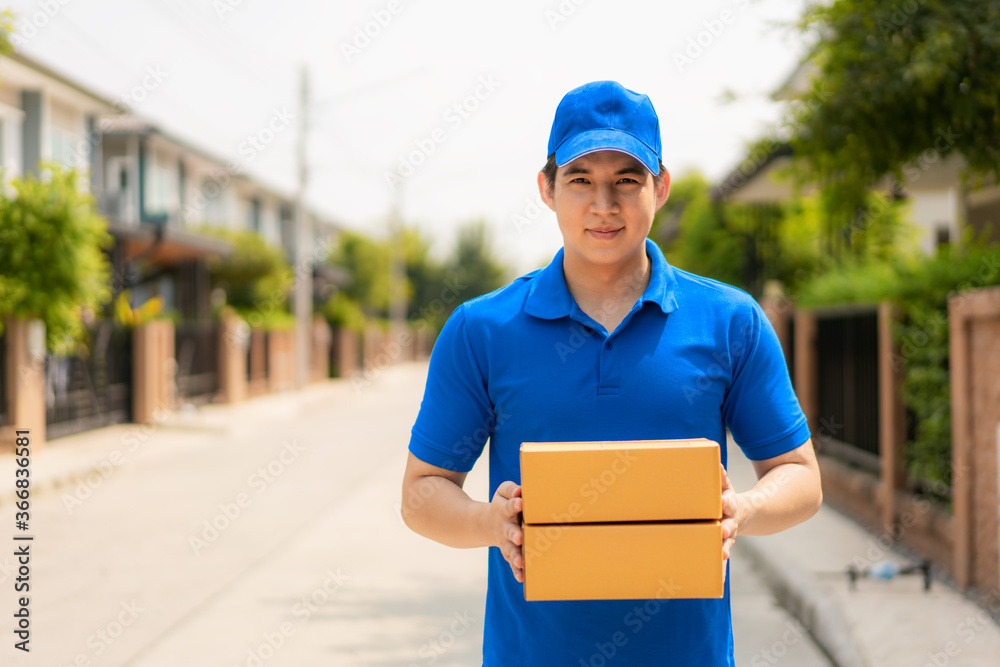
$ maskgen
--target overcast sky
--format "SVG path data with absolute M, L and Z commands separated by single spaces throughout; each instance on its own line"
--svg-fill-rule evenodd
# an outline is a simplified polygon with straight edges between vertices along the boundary
M 436 239 L 435 251 L 448 251 L 458 224 L 481 217 L 490 223 L 499 253 L 520 272 L 545 264 L 561 243 L 550 211 L 531 216 L 537 197 L 535 175 L 543 162 L 554 109 L 565 92 L 591 80 L 614 79 L 651 97 L 661 120 L 665 164 L 675 177 L 692 167 L 717 180 L 742 159 L 744 146 L 778 118 L 780 106 L 768 98 L 794 68 L 805 48 L 790 25 L 802 11 L 804 0 L 710 0 L 703 2 L 580 0 L 512 0 L 487 4 L 463 0 L 133 0 L 21 0 L 5 3 L 19 15 L 20 50 L 110 98 L 130 98 L 134 112 L 221 157 L 242 161 L 248 172 L 291 194 L 296 186 L 294 123 L 258 151 L 243 143 L 263 130 L 277 113 L 299 113 L 298 70 L 305 65 L 311 86 L 308 202 L 344 225 L 382 236 L 394 199 L 405 222 L 418 225 Z M 130 94 L 149 71 L 159 71 L 160 84 L 140 95 Z M 737 93 L 737 100 L 725 105 L 720 98 L 727 89 Z

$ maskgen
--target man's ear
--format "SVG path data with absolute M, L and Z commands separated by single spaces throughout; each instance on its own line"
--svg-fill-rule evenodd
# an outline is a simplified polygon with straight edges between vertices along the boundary
M 537 180 L 540 196 L 543 201 L 553 212 L 555 211 L 554 198 L 554 185 L 550 188 L 544 172 L 540 171 L 537 176 Z
M 656 210 L 658 210 L 665 204 L 668 199 L 670 190 L 670 173 L 665 167 L 664 169 L 663 179 L 656 189 Z

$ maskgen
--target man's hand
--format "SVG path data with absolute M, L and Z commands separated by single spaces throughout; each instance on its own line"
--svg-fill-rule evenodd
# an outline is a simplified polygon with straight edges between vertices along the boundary
M 741 501 L 730 480 L 724 467 L 720 464 L 722 499 L 722 519 L 721 523 L 723 540 L 722 547 L 723 573 L 725 577 L 726 562 L 730 557 L 732 546 L 736 537 L 741 519 L 740 510 Z
M 523 500 L 521 496 L 521 487 L 511 481 L 504 481 L 498 488 L 490 504 L 490 511 L 491 523 L 494 545 L 498 547 L 509 564 L 516 580 L 521 583 L 524 579 L 523 534 L 521 529 L 520 516 L 523 509 Z

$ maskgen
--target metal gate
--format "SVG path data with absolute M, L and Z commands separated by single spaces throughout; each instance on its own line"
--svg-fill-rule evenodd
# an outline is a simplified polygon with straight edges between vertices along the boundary
M 864 453 L 861 459 L 875 464 L 879 455 L 879 400 L 878 321 L 876 307 L 852 307 L 840 309 L 818 310 L 816 314 L 816 349 L 818 372 L 818 404 L 819 436 L 836 440 Z
M 178 396 L 188 402 L 197 403 L 210 402 L 219 390 L 219 377 L 218 370 L 219 354 L 218 325 L 210 321 L 204 322 L 188 322 L 178 323 L 175 328 L 175 357 L 177 364 L 177 372 L 176 377 Z
M 73 356 L 48 355 L 45 360 L 46 388 L 46 417 L 48 437 L 54 438 L 112 424 L 129 422 L 131 418 L 132 386 L 132 330 L 116 326 L 108 321 L 101 321 L 88 330 L 88 337 L 80 354 Z

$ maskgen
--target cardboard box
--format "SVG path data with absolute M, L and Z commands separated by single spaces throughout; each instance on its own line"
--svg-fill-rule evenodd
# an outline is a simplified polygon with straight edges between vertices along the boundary
M 677 522 L 523 525 L 525 566 L 524 593 L 527 601 L 674 598 L 721 598 L 723 594 L 722 532 L 720 521 Z
M 629 521 L 714 520 L 722 517 L 721 499 L 720 450 L 718 443 L 705 439 L 645 441 L 537 443 L 523 443 L 520 450 L 522 496 L 524 500 L 524 521 L 529 524 L 578 523 Z

